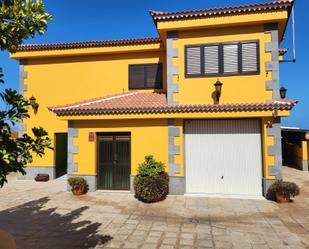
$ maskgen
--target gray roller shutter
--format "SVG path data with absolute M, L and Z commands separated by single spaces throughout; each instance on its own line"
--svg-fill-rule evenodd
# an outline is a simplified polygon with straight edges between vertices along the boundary
M 258 61 L 257 54 L 257 43 L 255 42 L 251 42 L 253 43 L 243 43 L 242 46 L 241 51 L 242 49 L 242 71 L 245 72 L 254 72 L 258 71 L 258 67 L 257 62 Z
M 223 72 L 226 73 L 237 73 L 238 71 L 238 44 L 232 44 L 228 45 L 224 45 L 223 48 Z
M 187 75 L 197 75 L 201 74 L 201 47 L 188 47 L 186 51 L 186 71 Z
M 208 46 L 204 47 L 204 73 L 207 74 L 218 74 L 219 72 L 219 46 L 217 45 L 213 45 L 215 46 Z

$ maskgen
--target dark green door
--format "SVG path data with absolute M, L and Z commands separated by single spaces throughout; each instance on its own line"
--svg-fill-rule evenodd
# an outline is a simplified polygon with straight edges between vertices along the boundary
M 98 136 L 98 189 L 115 190 L 129 190 L 130 188 L 130 133 L 115 133 L 111 134 L 107 133 L 99 133 Z
M 60 177 L 63 175 L 67 173 L 67 133 L 56 133 L 55 136 L 55 156 L 56 174 L 56 178 Z

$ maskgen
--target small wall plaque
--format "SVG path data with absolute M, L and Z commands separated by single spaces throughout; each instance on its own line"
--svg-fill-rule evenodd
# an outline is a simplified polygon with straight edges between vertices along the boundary
M 93 132 L 89 132 L 89 142 L 94 142 L 95 140 L 95 133 Z

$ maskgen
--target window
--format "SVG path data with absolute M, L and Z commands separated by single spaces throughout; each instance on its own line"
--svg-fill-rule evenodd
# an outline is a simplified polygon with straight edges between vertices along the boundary
M 129 89 L 162 89 L 163 81 L 163 68 L 162 63 L 155 63 L 151 64 L 141 64 L 129 65 Z
M 247 41 L 245 42 L 237 42 L 213 44 L 209 44 L 188 46 L 185 47 L 185 67 L 186 77 L 202 77 L 249 74 L 259 74 L 259 45 L 258 41 Z

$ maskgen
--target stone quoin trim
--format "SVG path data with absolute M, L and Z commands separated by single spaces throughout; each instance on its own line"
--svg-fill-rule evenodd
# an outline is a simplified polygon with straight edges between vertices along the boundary
M 178 103 L 174 101 L 174 93 L 178 93 L 179 92 L 179 88 L 178 83 L 173 81 L 173 77 L 178 75 L 179 73 L 179 67 L 173 64 L 173 59 L 178 57 L 179 56 L 179 52 L 178 48 L 173 48 L 173 41 L 177 39 L 178 39 L 178 32 L 168 32 L 167 35 L 166 47 L 167 65 L 167 103 L 170 104 L 176 104 Z
M 264 178 L 263 181 L 263 189 L 264 197 L 267 193 L 267 191 L 270 185 L 276 181 L 277 179 L 281 179 L 283 178 L 282 173 L 282 155 L 281 134 L 281 122 L 280 117 L 275 117 L 272 126 L 267 128 L 267 134 L 268 136 L 272 136 L 274 139 L 274 145 L 272 146 L 268 146 L 267 151 L 267 155 L 269 156 L 273 156 L 274 158 L 274 165 L 268 165 L 266 166 L 270 177 L 275 175 L 276 179 L 268 179 Z
M 73 173 L 78 171 L 78 163 L 75 163 L 73 160 L 73 156 L 77 154 L 78 154 L 78 146 L 73 144 L 73 139 L 78 137 L 78 129 L 74 128 L 73 127 L 73 121 L 68 121 L 68 169 L 67 171 L 69 175 Z
M 22 60 L 20 61 L 19 70 L 19 93 L 22 95 L 24 95 L 24 91 L 25 93 L 28 89 L 28 85 L 24 83 L 26 78 L 27 80 L 28 74 L 25 70 L 24 66 L 28 64 L 28 61 L 26 60 Z M 25 123 L 24 125 L 21 121 L 18 125 L 18 136 L 21 137 L 22 135 L 26 130 L 27 128 Z
M 265 52 L 270 53 L 271 53 L 272 57 L 271 61 L 267 61 L 265 66 L 266 70 L 266 72 L 271 72 L 272 74 L 272 79 L 266 81 L 266 90 L 271 91 L 272 91 L 272 100 L 280 100 L 280 92 L 279 87 L 280 89 L 279 78 L 279 61 L 278 57 L 279 49 L 279 41 L 278 36 L 279 38 L 278 29 L 278 25 L 277 23 L 273 23 L 271 24 L 265 24 L 264 27 L 264 31 L 265 33 L 269 33 L 271 36 L 271 42 L 269 42 L 265 43 Z
M 278 23 L 264 24 L 264 32 L 271 35 L 271 41 L 266 43 L 265 44 L 265 53 L 271 53 L 271 61 L 266 61 L 265 66 L 266 72 L 272 74 L 272 80 L 266 80 L 266 90 L 272 91 L 272 99 L 268 100 L 268 102 L 279 101 L 281 100 L 280 93 L 279 70 L 279 60 L 278 56 L 280 52 L 279 45 L 279 40 Z M 281 133 L 281 121 L 279 117 L 274 117 L 273 125 L 267 128 L 267 135 L 274 137 L 274 145 L 267 148 L 267 156 L 274 156 L 274 165 L 266 165 L 268 172 L 269 176 L 274 176 L 278 179 L 282 179 L 282 156 Z M 265 196 L 269 187 L 275 180 L 271 179 L 267 179 L 263 178 L 263 188 L 264 194 Z M 276 115 L 277 110 L 274 110 Z
M 282 163 L 282 156 L 281 135 L 281 121 L 279 117 L 275 118 L 274 117 L 274 121 L 272 127 L 268 127 L 267 131 L 267 135 L 273 137 L 274 139 L 274 145 L 268 147 L 268 155 L 270 156 L 274 156 L 275 158 L 275 164 L 273 165 L 269 165 L 268 168 L 269 175 L 274 176 L 278 179 L 282 179 L 282 167 L 281 169 Z
M 174 156 L 176 155 L 180 155 L 180 147 L 179 145 L 175 145 L 175 137 L 179 137 L 180 135 L 180 129 L 174 126 L 174 119 L 168 119 L 168 156 L 169 172 L 168 172 L 170 176 L 174 176 L 175 174 L 180 173 L 180 166 L 179 164 L 175 164 L 174 160 Z
M 82 174 L 84 175 L 78 174 L 80 175 L 74 175 L 74 173 L 78 172 L 78 163 L 74 162 L 73 157 L 75 156 L 74 155 L 78 154 L 78 146 L 74 144 L 73 139 L 78 137 L 78 130 L 77 128 L 73 128 L 73 121 L 68 121 L 68 158 L 67 171 L 68 177 L 72 176 L 76 176 L 84 178 L 87 182 L 88 183 L 89 191 L 95 191 L 97 188 L 97 175 L 88 175 Z M 68 184 L 66 189 L 70 190 L 71 188 Z
M 180 128 L 176 127 L 175 126 L 175 120 L 173 119 L 168 119 L 168 166 L 169 170 L 168 171 L 170 183 L 169 181 L 169 190 L 170 194 L 181 195 L 185 193 L 185 177 L 174 176 L 180 173 L 180 166 L 179 164 L 175 164 L 175 157 L 176 155 L 180 155 L 180 147 L 179 145 L 175 145 L 175 139 L 176 137 L 180 137 Z

